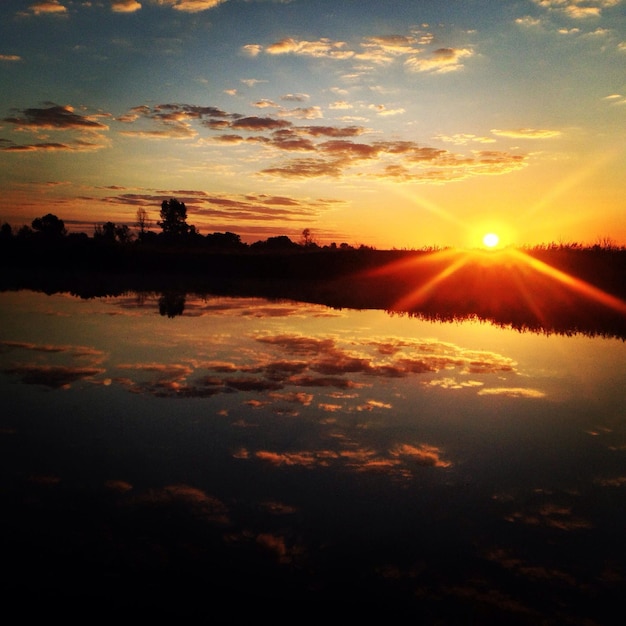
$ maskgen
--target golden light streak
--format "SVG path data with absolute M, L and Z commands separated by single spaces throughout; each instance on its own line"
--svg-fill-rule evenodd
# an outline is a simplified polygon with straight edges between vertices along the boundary
M 512 249 L 507 252 L 517 261 L 527 265 L 537 271 L 562 284 L 590 300 L 597 302 L 622 314 L 626 315 L 626 304 L 623 300 L 604 291 L 582 280 L 572 276 L 545 263 L 519 250 Z
M 528 219 L 551 204 L 557 198 L 563 195 L 592 176 L 606 165 L 610 161 L 618 157 L 624 150 L 623 144 L 619 143 L 613 150 L 608 150 L 600 156 L 588 160 L 584 165 L 573 172 L 553 187 L 552 190 L 542 196 L 540 200 L 528 209 L 524 215 L 524 219 Z
M 408 310 L 427 298 L 429 294 L 433 292 L 437 286 L 443 282 L 467 263 L 469 259 L 470 254 L 460 254 L 456 252 L 449 251 L 447 255 L 445 253 L 436 253 L 440 261 L 443 256 L 451 257 L 456 256 L 456 260 L 450 263 L 443 269 L 424 284 L 412 291 L 395 303 L 395 308 L 402 310 Z

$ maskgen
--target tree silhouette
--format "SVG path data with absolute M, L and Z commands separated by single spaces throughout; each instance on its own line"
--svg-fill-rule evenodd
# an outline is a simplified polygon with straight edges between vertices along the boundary
M 317 243 L 316 243 L 310 228 L 305 228 L 302 233 L 300 244 L 305 247 L 309 248 L 314 246 L 317 247 Z
M 116 225 L 112 222 L 108 221 L 103 225 L 96 225 L 94 229 L 94 240 L 102 242 L 109 245 L 112 245 L 118 242 L 123 245 L 130 243 L 132 241 L 133 235 L 127 225 Z
M 50 213 L 42 217 L 36 218 L 32 221 L 32 229 L 47 237 L 54 238 L 65 236 L 67 232 L 65 228 L 63 220 L 59 219 L 56 215 Z
M 10 224 L 4 221 L 0 227 L 0 240 L 7 241 L 11 240 L 13 233 L 12 228 Z
M 172 318 L 179 315 L 182 315 L 185 307 L 186 297 L 185 293 L 170 291 L 162 292 L 158 302 L 160 315 L 163 316 L 167 315 L 167 317 Z
M 150 228 L 150 225 L 147 211 L 141 207 L 137 209 L 136 216 L 136 226 L 139 230 L 139 237 L 141 241 L 144 238 L 146 230 Z
M 172 198 L 173 199 L 163 201 L 161 207 L 160 214 L 161 220 L 156 223 L 162 228 L 163 234 L 170 237 L 177 238 L 195 232 L 195 227 L 187 225 L 187 211 L 184 203 Z

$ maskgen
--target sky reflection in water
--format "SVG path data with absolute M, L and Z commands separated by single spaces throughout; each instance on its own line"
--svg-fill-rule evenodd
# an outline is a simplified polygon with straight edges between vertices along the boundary
M 284 598 L 365 610 L 411 610 L 425 622 L 457 623 L 470 613 L 481 623 L 534 623 L 547 618 L 564 623 L 607 623 L 626 581 L 626 515 L 625 342 L 617 340 L 519 333 L 476 322 L 437 324 L 375 311 L 334 310 L 321 306 L 251 299 L 186 297 L 183 314 L 172 318 L 159 313 L 159 294 L 86 300 L 24 292 L 0 293 L 0 382 L 5 408 L 2 419 L 3 496 L 10 550 L 8 589 L 31 589 L 52 603 L 77 593 L 127 608 L 183 604 L 188 608 L 208 600 L 219 605 L 230 591 L 253 603 Z

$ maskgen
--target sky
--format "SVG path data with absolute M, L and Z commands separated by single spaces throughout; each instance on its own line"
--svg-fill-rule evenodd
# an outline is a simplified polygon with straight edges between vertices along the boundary
M 368 245 L 380 249 L 478 246 L 485 232 L 497 233 L 502 245 L 626 243 L 626 0 L 2 0 L 0 7 L 0 220 L 16 228 L 50 212 L 59 216 L 69 230 L 93 234 L 95 226 L 109 221 L 134 227 L 138 209 L 145 209 L 155 232 L 162 200 L 174 197 L 187 205 L 188 219 L 202 234 L 233 231 L 247 244 L 283 234 L 298 242 L 306 228 L 318 244 Z

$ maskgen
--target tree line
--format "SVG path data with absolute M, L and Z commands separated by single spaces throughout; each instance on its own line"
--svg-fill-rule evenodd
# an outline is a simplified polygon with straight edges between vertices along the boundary
M 240 235 L 232 232 L 214 232 L 203 236 L 194 225 L 188 224 L 187 209 L 184 202 L 172 198 L 161 203 L 160 218 L 156 223 L 161 232 L 152 231 L 147 209 L 139 208 L 136 213 L 135 232 L 127 224 L 116 224 L 110 221 L 95 225 L 92 238 L 83 232 L 68 232 L 62 219 L 51 213 L 34 219 L 30 226 L 25 225 L 16 230 L 7 222 L 0 224 L 0 242 L 5 243 L 10 242 L 47 245 L 64 243 L 66 244 L 87 245 L 87 241 L 100 246 L 116 247 L 142 244 L 167 247 L 196 247 L 238 251 L 247 249 L 258 250 L 280 250 L 317 249 L 322 248 L 316 241 L 310 229 L 305 227 L 298 242 L 285 235 L 274 236 L 249 244 L 242 242 Z M 323 248 L 328 249 L 355 249 L 347 243 L 337 244 L 333 243 Z M 359 249 L 373 249 L 368 246 L 360 245 Z

